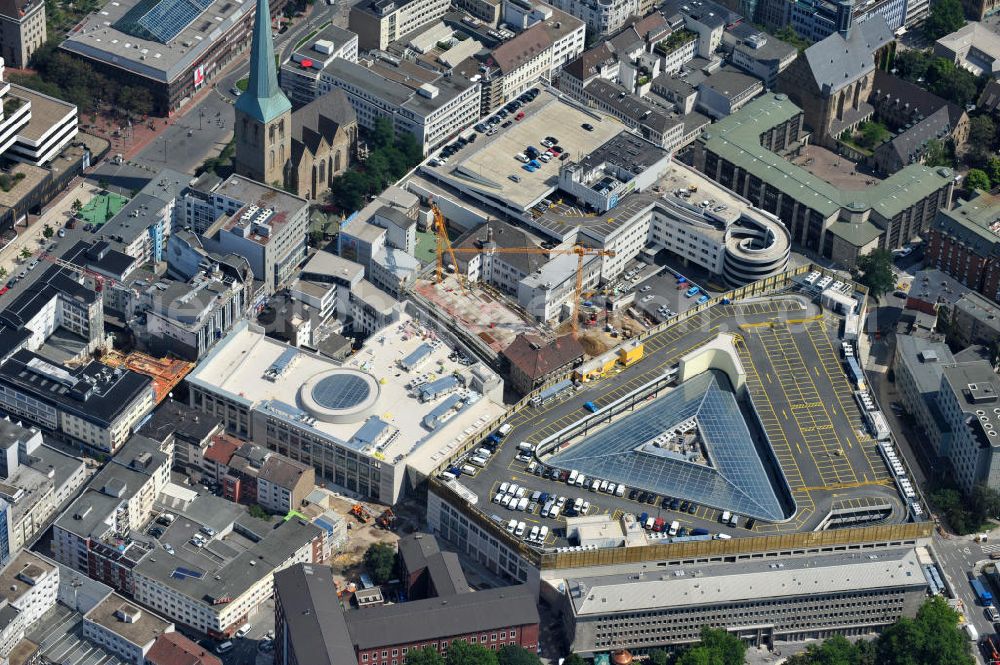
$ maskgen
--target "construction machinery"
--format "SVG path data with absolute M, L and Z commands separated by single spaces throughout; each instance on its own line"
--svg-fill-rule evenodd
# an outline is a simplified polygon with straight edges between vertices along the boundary
M 438 207 L 431 203 L 434 219 L 434 224 L 437 234 L 437 282 L 442 283 L 444 276 L 444 252 L 447 252 L 456 270 L 456 278 L 461 288 L 465 290 L 464 279 L 457 271 L 458 267 L 457 254 L 530 254 L 551 255 L 574 254 L 578 256 L 573 306 L 573 314 L 571 318 L 573 337 L 579 336 L 579 320 L 583 290 L 583 265 L 585 256 L 593 256 L 612 257 L 616 255 L 615 251 L 578 245 L 568 248 L 547 249 L 540 247 L 452 247 L 448 237 L 446 225 L 442 214 Z
M 384 529 L 391 530 L 395 523 L 396 517 L 391 508 L 386 508 L 377 520 L 377 524 Z

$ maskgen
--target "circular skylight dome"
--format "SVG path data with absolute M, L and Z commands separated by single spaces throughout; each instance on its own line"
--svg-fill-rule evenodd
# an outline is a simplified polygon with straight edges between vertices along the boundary
M 304 383 L 299 390 L 299 397 L 302 407 L 314 417 L 325 422 L 338 423 L 350 423 L 365 419 L 375 408 L 380 392 L 379 384 L 371 374 L 346 367 L 320 373 Z

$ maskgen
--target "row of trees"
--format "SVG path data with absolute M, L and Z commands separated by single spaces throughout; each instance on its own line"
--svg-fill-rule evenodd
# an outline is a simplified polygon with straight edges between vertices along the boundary
M 914 619 L 902 618 L 873 640 L 861 640 L 854 644 L 839 636 L 828 639 L 818 645 L 810 646 L 804 653 L 790 657 L 787 661 L 787 665 L 973 665 L 975 661 L 971 653 L 969 640 L 959 628 L 958 622 L 959 616 L 940 596 L 925 601 Z
M 392 124 L 388 119 L 380 118 L 376 122 L 372 131 L 368 134 L 369 156 L 361 167 L 352 169 L 334 179 L 327 200 L 342 212 L 348 214 L 362 208 L 369 198 L 382 192 L 389 184 L 398 180 L 417 164 L 423 157 L 421 148 L 413 136 L 407 133 L 398 139 L 395 135 Z
M 427 647 L 409 652 L 406 657 L 405 665 L 542 665 L 537 655 L 518 646 L 506 646 L 496 652 L 477 644 L 471 644 L 461 641 L 454 641 L 449 647 L 447 655 L 443 657 L 434 647 Z M 571 665 L 567 659 L 566 665 Z
M 14 73 L 10 75 L 11 81 L 42 93 L 59 98 L 74 104 L 83 112 L 97 112 L 102 107 L 113 108 L 132 116 L 148 115 L 153 110 L 153 100 L 148 90 L 139 86 L 130 86 L 112 81 L 95 70 L 89 63 L 59 51 L 57 41 L 51 41 L 39 48 L 32 57 L 32 65 L 37 74 Z
M 906 50 L 897 52 L 893 64 L 899 77 L 923 87 L 935 94 L 964 108 L 968 104 L 976 100 L 984 81 L 967 70 L 957 66 L 950 60 L 935 56 L 931 51 Z

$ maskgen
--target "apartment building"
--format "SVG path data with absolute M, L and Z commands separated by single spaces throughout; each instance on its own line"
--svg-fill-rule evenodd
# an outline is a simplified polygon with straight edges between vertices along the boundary
M 26 631 L 56 605 L 59 588 L 59 568 L 51 560 L 30 551 L 22 551 L 0 570 L 0 581 L 3 591 L 3 598 L 0 602 L 0 611 L 4 612 L 0 628 L 0 659 L 7 663 L 14 648 L 25 636 Z
M 926 248 L 926 264 L 937 268 L 968 287 L 995 301 L 1000 301 L 1000 213 L 1000 196 L 980 192 L 973 199 L 960 201 L 953 210 L 939 210 L 930 226 Z
M 160 637 L 174 631 L 174 624 L 130 602 L 119 594 L 112 592 L 83 615 L 82 632 L 83 637 L 101 646 L 131 665 L 146 665 L 146 656 Z
M 385 50 L 389 44 L 406 35 L 441 18 L 448 10 L 450 4 L 449 0 L 367 0 L 350 7 L 348 28 L 358 36 L 358 44 L 361 50 Z
M 34 52 L 45 43 L 47 38 L 45 4 L 38 0 L 9 0 L 0 5 L 0 56 L 7 65 L 20 69 L 26 68 Z
M 644 15 L 644 5 L 649 4 L 641 0 L 552 0 L 551 5 L 583 21 L 586 25 L 588 34 L 598 37 L 606 36 L 616 32 L 622 28 L 630 17 Z
M 984 484 L 995 488 L 1000 482 L 1000 393 L 1000 382 L 991 365 L 984 360 L 946 365 L 942 366 L 942 380 L 937 402 L 942 418 L 942 427 L 950 432 L 944 452 L 951 463 L 954 479 L 965 493 L 970 493 L 977 484 Z

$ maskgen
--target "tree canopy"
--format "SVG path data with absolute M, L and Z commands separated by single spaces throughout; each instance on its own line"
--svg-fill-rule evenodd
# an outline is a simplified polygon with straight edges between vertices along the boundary
M 457 639 L 450 644 L 445 660 L 446 665 L 498 665 L 498 658 L 496 653 L 478 644 L 471 644 Z
M 990 179 L 986 172 L 980 169 L 974 168 L 969 170 L 965 178 L 964 185 L 967 190 L 979 190 L 990 191 Z
M 959 0 L 935 0 L 931 5 L 930 14 L 924 25 L 924 33 L 930 41 L 935 41 L 940 38 L 963 27 L 966 22 L 962 6 Z
M 868 287 L 870 295 L 877 300 L 884 294 L 892 290 L 895 284 L 895 278 L 892 269 L 892 254 L 887 250 L 879 248 L 867 254 L 858 257 L 855 273 L 855 280 Z
M 890 137 L 890 133 L 886 127 L 880 123 L 876 122 L 863 122 L 859 127 L 859 135 L 858 142 L 861 146 L 872 150 Z
M 541 661 L 536 654 L 521 647 L 516 645 L 507 645 L 499 650 L 498 655 L 498 659 L 499 665 L 541 665 Z
M 971 71 L 958 67 L 950 60 L 936 56 L 930 51 L 905 50 L 896 54 L 893 65 L 898 75 L 905 80 L 918 85 L 937 95 L 962 107 L 971 102 L 977 97 L 979 89 L 979 80 Z
M 418 649 L 410 650 L 406 656 L 405 665 L 445 665 L 445 661 L 436 648 L 430 647 L 425 647 Z
M 396 136 L 391 121 L 379 117 L 368 137 L 369 155 L 366 161 L 360 167 L 354 168 L 333 179 L 328 200 L 343 212 L 348 214 L 362 208 L 369 196 L 380 194 L 390 184 L 403 176 L 423 158 L 422 150 L 412 135 L 408 133 Z
M 746 647 L 745 643 L 737 637 L 721 629 L 715 629 L 704 626 L 701 631 L 701 641 L 680 654 L 676 661 L 676 665 L 743 665 L 745 661 Z
M 802 653 L 788 658 L 787 665 L 972 665 L 974 660 L 970 652 L 970 643 L 958 626 L 958 615 L 939 595 L 928 600 L 922 605 L 914 619 L 902 618 L 871 642 L 862 640 L 852 644 L 842 636 L 832 637 L 817 645 L 811 645 Z
M 393 576 L 396 565 L 396 552 L 390 545 L 383 543 L 373 543 L 366 551 L 364 555 L 364 564 L 368 573 L 376 584 L 383 584 L 389 581 Z

